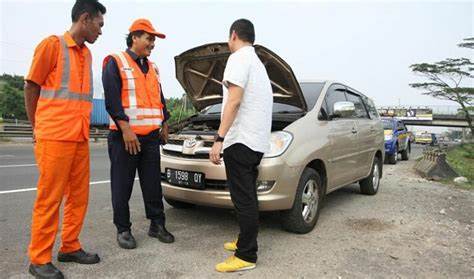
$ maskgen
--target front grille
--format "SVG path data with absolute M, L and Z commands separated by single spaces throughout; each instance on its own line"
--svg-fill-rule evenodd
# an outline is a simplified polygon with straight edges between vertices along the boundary
M 217 180 L 209 179 L 205 179 L 205 189 L 223 190 L 227 190 L 228 188 L 227 181 L 223 180 Z M 167 182 L 167 178 L 165 173 L 161 173 L 161 180 Z M 179 185 L 172 185 L 175 186 L 180 187 L 187 188 L 187 187 Z
M 167 143 L 168 144 L 179 145 L 183 145 L 184 140 L 173 139 L 169 139 Z
M 209 154 L 205 153 L 195 154 L 184 154 L 180 152 L 176 151 L 172 151 L 163 149 L 163 154 L 167 155 L 181 158 L 194 159 L 209 159 Z

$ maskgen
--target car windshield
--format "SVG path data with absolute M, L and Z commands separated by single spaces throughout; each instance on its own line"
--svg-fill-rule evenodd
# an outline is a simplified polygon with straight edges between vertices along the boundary
M 305 82 L 300 84 L 301 88 L 307 104 L 308 110 L 312 109 L 316 103 L 319 97 L 324 86 L 324 82 Z M 280 103 L 273 103 L 273 113 L 277 113 L 281 114 L 288 113 L 293 113 L 304 112 L 300 108 L 291 105 Z M 222 104 L 216 104 L 210 106 L 206 108 L 201 111 L 202 114 L 221 114 Z
M 391 121 L 387 120 L 383 120 L 385 121 L 382 121 L 384 130 L 391 130 L 393 129 L 393 125 Z

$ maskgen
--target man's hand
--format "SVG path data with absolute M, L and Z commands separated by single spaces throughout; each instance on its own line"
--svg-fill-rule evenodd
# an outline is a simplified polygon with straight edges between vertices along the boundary
M 220 165 L 222 161 L 220 157 L 221 151 L 222 151 L 223 143 L 221 142 L 215 142 L 212 147 L 211 151 L 209 154 L 209 158 L 211 162 L 217 165 Z
M 163 144 L 166 144 L 168 142 L 169 134 L 169 128 L 167 123 L 164 123 L 161 129 L 160 134 L 160 138 Z
M 140 144 L 140 143 L 136 135 L 131 128 L 128 122 L 128 121 L 121 120 L 117 120 L 117 124 L 120 128 L 121 129 L 124 142 L 126 151 L 130 153 L 131 155 L 135 155 L 139 153 L 141 151 Z
M 130 153 L 132 155 L 134 155 L 138 154 L 141 150 L 140 143 L 135 133 L 130 129 L 127 129 L 122 131 L 124 143 L 125 143 L 125 147 L 126 151 Z

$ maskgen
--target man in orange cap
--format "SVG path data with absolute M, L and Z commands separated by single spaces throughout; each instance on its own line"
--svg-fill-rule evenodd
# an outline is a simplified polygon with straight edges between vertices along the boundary
M 36 200 L 34 204 L 31 231 L 31 242 L 29 248 L 30 261 L 29 272 L 37 278 L 63 278 L 63 274 L 51 263 L 53 246 L 58 228 L 60 206 L 64 197 L 65 201 L 61 238 L 61 245 L 58 255 L 58 262 L 75 262 L 83 264 L 94 264 L 100 261 L 99 255 L 84 252 L 78 239 L 87 209 L 89 190 L 89 127 L 93 93 L 92 62 L 91 54 L 84 42 L 94 43 L 102 33 L 101 29 L 104 24 L 103 16 L 107 9 L 96 0 L 77 0 L 71 11 L 72 25 L 69 31 L 60 36 L 51 36 L 43 40 L 36 48 L 29 73 L 25 80 L 25 104 L 28 117 L 34 130 L 35 145 L 34 149 L 39 171 Z
M 104 60 L 102 77 L 104 89 L 106 108 L 110 116 L 110 133 L 108 137 L 108 147 L 111 166 L 111 186 L 113 210 L 113 220 L 117 230 L 117 242 L 120 247 L 126 249 L 134 249 L 137 245 L 131 231 L 129 203 L 137 169 L 145 205 L 146 217 L 151 220 L 149 231 L 149 236 L 158 238 L 161 242 L 168 243 L 174 242 L 174 236 L 165 229 L 165 218 L 162 195 L 160 168 L 160 143 L 166 143 L 168 136 L 168 128 L 166 121 L 169 117 L 161 87 L 158 67 L 148 59 L 155 45 L 155 37 L 164 39 L 165 35 L 156 31 L 148 19 L 137 19 L 131 26 L 126 40 L 128 48 L 124 51 L 107 56 Z

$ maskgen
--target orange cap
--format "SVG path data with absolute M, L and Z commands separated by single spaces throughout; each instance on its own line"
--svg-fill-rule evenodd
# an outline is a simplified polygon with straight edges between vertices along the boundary
M 150 21 L 142 18 L 143 19 L 138 19 L 133 22 L 129 29 L 130 32 L 137 31 L 144 31 L 148 33 L 156 36 L 163 39 L 167 36 L 166 35 L 155 30 Z

